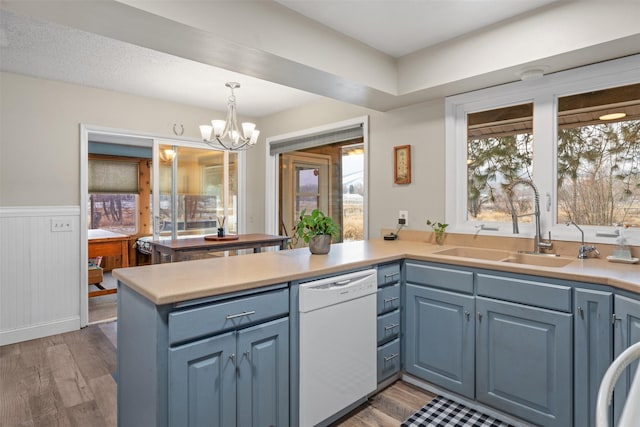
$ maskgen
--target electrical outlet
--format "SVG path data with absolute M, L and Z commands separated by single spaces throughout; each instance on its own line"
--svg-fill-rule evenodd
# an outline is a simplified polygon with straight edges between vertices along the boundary
M 404 220 L 404 226 L 407 227 L 408 227 L 409 223 L 408 218 L 408 211 L 405 211 L 401 210 L 400 212 L 399 210 L 398 218 L 399 220 L 402 219 Z
M 72 224 L 72 220 L 71 219 L 61 218 L 52 218 L 51 221 L 51 231 L 54 232 L 69 232 L 73 230 Z

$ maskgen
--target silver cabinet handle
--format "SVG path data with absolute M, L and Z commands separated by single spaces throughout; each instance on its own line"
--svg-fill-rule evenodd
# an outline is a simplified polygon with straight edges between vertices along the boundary
M 612 324 L 615 324 L 616 321 L 620 321 L 623 319 L 618 317 L 617 317 L 615 313 L 613 314 L 612 315 Z
M 467 321 L 471 320 L 470 319 L 470 312 L 465 310 L 464 314 Z
M 226 318 L 228 320 L 240 317 L 247 316 L 254 314 L 255 314 L 255 311 L 247 311 L 240 313 L 231 315 L 227 315 Z
M 480 322 L 482 318 L 482 314 L 479 312 L 477 312 L 477 318 L 479 322 Z
M 394 297 L 390 298 L 384 299 L 384 302 L 385 304 L 390 303 L 394 301 L 399 299 L 399 297 Z
M 248 361 L 252 361 L 251 360 L 250 354 L 251 355 L 249 351 L 245 351 L 243 354 L 244 358 L 245 356 Z
M 229 358 L 234 365 L 235 363 L 235 358 L 236 358 L 235 354 L 231 354 L 229 357 Z
M 578 306 L 577 309 L 578 313 L 581 318 L 584 318 L 584 312 L 582 307 L 580 306 Z
M 387 357 L 384 357 L 384 361 L 385 363 L 390 361 L 398 357 L 399 355 L 399 353 L 395 353 L 397 354 L 393 354 Z
M 391 330 L 400 326 L 399 324 L 392 324 L 384 327 L 385 331 L 387 331 Z
M 384 275 L 384 278 L 387 279 L 394 278 L 394 277 L 399 275 L 399 273 L 397 272 L 393 273 L 389 273 Z

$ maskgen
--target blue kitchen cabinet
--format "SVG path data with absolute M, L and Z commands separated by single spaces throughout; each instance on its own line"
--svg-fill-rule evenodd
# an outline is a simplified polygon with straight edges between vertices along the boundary
M 571 427 L 573 418 L 573 323 L 572 286 L 552 283 L 527 276 L 482 272 L 477 272 L 476 277 L 476 400 L 540 426 Z
M 615 295 L 614 304 L 615 319 L 614 324 L 614 358 L 617 357 L 630 346 L 640 341 L 640 301 L 621 295 Z M 613 411 L 614 425 L 617 425 L 627 398 L 628 392 L 636 370 L 638 365 L 638 361 L 634 361 L 620 376 L 615 388 L 613 399 Z
M 202 426 L 267 426 L 288 425 L 288 366 L 288 317 L 274 321 L 169 349 L 169 426 L 197 427 Z
M 406 277 L 405 307 L 406 311 L 405 346 L 405 370 L 409 373 L 425 380 L 472 399 L 474 398 L 475 364 L 475 324 L 474 313 L 475 299 L 473 295 L 473 272 L 463 269 L 411 261 L 406 264 Z
M 574 292 L 574 414 L 574 426 L 595 427 L 595 412 L 597 396 L 601 380 L 612 361 L 613 347 L 613 341 L 611 321 L 613 312 L 613 297 L 612 292 L 588 289 L 576 288 Z
M 157 306 L 126 286 L 119 287 L 118 361 L 118 425 L 122 427 L 147 426 L 284 426 L 289 425 L 289 293 L 288 284 L 281 284 L 254 291 L 224 295 Z
M 473 399 L 474 395 L 474 367 L 475 349 L 474 336 L 475 332 L 474 317 L 474 297 L 418 285 L 406 284 L 406 307 L 407 313 L 405 359 L 407 372 L 420 378 Z
M 238 331 L 237 356 L 238 371 L 237 378 L 237 425 L 258 427 L 265 426 L 289 426 L 289 321 L 287 317 L 264 324 Z
M 234 331 L 222 335 L 198 341 L 174 348 L 169 350 L 169 388 L 168 399 L 169 425 L 190 427 L 205 426 L 220 427 L 236 425 L 236 366 L 235 362 L 236 346 L 236 339 Z
M 571 314 L 481 297 L 476 298 L 477 321 L 476 398 L 481 402 L 539 425 L 564 427 L 572 425 L 572 383 L 572 318 Z
M 401 369 L 400 337 L 402 328 L 401 319 L 401 272 L 399 263 L 382 264 L 377 267 L 377 280 L 378 284 L 377 299 L 377 382 L 381 383 L 386 380 L 392 379 L 394 375 L 398 375 Z

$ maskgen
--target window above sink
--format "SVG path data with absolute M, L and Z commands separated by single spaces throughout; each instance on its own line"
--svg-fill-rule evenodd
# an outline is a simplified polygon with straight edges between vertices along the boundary
M 640 54 L 630 57 L 549 75 L 533 81 L 522 81 L 446 98 L 446 195 L 446 222 L 450 224 L 449 232 L 512 237 L 512 214 L 506 193 L 508 185 L 518 179 L 531 180 L 539 190 L 541 234 L 544 238 L 550 230 L 554 240 L 580 241 L 580 235 L 565 225 L 567 221 L 574 221 L 582 226 L 587 241 L 614 244 L 618 227 L 624 224 L 632 226 L 623 232 L 629 245 L 640 246 L 640 79 L 637 70 L 640 65 Z M 531 238 L 535 233 L 532 217 L 534 194 L 520 185 L 513 195 L 514 209 L 520 223 L 520 237 Z M 604 114 L 617 112 L 627 115 L 609 120 Z

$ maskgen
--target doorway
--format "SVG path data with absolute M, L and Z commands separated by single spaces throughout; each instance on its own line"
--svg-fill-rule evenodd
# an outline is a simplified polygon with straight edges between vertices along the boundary
M 279 234 L 291 236 L 294 225 L 303 211 L 309 213 L 316 209 L 326 212 L 331 212 L 331 181 L 330 177 L 331 167 L 331 156 L 301 152 L 283 153 L 280 159 L 280 205 L 279 209 L 281 214 L 280 229 Z M 295 246 L 301 248 L 303 242 L 299 241 Z
M 89 277 L 90 273 L 87 267 L 89 230 L 95 213 L 107 220 L 132 217 L 127 210 L 132 198 L 124 195 L 118 200 L 108 197 L 90 197 L 89 186 L 89 153 L 109 156 L 126 154 L 126 158 L 138 157 L 149 166 L 137 186 L 148 189 L 137 194 L 141 208 L 136 219 L 138 232 L 134 233 L 124 230 L 114 230 L 129 235 L 128 254 L 132 255 L 127 261 L 130 266 L 136 265 L 135 257 L 143 257 L 136 248 L 136 238 L 144 234 L 150 238 L 156 232 L 159 238 L 171 238 L 167 233 L 173 229 L 183 235 L 207 233 L 213 226 L 218 217 L 226 216 L 228 227 L 240 233 L 244 230 L 245 215 L 240 208 L 245 202 L 245 182 L 244 153 L 232 154 L 206 147 L 199 141 L 183 138 L 160 139 L 151 135 L 81 124 L 80 129 L 80 248 L 80 287 L 79 291 L 80 305 L 80 326 L 85 327 L 89 322 L 88 280 L 95 280 L 95 276 Z M 175 217 L 176 225 L 164 223 L 165 229 L 161 231 L 159 220 L 152 221 L 159 216 L 161 193 L 167 194 L 167 186 L 155 188 L 165 177 L 166 173 L 161 177 L 160 166 L 162 162 L 166 166 L 170 159 L 169 153 L 165 152 L 166 147 L 177 147 L 176 153 L 182 160 L 176 160 L 177 177 L 176 182 L 177 206 Z M 102 143 L 104 152 L 98 153 L 89 149 L 90 141 Z M 108 274 L 104 274 L 103 280 L 115 280 Z M 116 295 L 108 295 L 114 299 L 114 307 Z M 145 168 L 139 168 L 138 174 Z M 171 200 L 170 196 L 162 199 Z M 142 149 L 146 154 L 140 155 Z
M 267 139 L 267 196 L 265 201 L 266 215 L 266 232 L 291 236 L 293 227 L 299 217 L 302 210 L 306 208 L 308 213 L 316 207 L 339 223 L 340 236 L 336 241 L 363 240 L 368 237 L 367 196 L 368 163 L 367 159 L 368 135 L 368 117 L 364 117 Z

